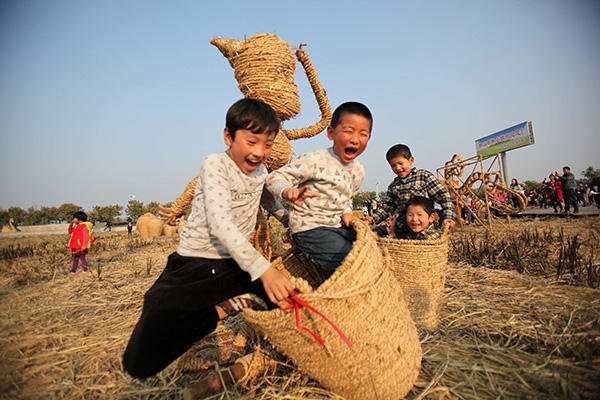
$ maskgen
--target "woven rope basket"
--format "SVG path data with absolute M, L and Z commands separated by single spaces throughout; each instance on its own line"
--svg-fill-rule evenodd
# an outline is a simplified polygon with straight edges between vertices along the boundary
M 398 281 L 406 298 L 413 319 L 419 329 L 433 330 L 437 327 L 438 321 L 440 302 L 444 289 L 448 261 L 448 235 L 446 231 L 439 240 L 405 240 L 389 238 L 378 238 L 378 243 L 381 249 L 389 254 L 390 260 L 388 264 L 391 271 Z
M 294 81 L 294 74 L 296 66 L 296 60 L 292 51 L 288 44 L 274 34 L 260 33 L 241 41 L 233 39 L 213 38 L 210 42 L 219 49 L 228 60 L 231 66 L 235 71 L 235 75 L 239 88 L 245 97 L 259 99 L 270 105 L 282 121 L 286 120 L 298 114 L 301 108 L 297 87 Z
M 293 309 L 288 311 L 278 309 L 266 311 L 243 310 L 243 316 L 252 326 L 265 335 L 274 346 L 293 361 L 299 369 L 329 389 L 349 399 L 398 399 L 404 397 L 412 387 L 419 373 L 422 352 L 417 332 L 398 284 L 384 263 L 386 259 L 378 247 L 375 235 L 364 224 L 356 222 L 352 224 L 357 233 L 355 245 L 340 267 L 314 291 L 305 278 L 314 281 L 314 277 L 304 273 L 306 259 L 293 253 L 284 259 L 278 258 L 273 264 L 293 276 L 292 281 L 302 293 L 298 296 L 332 322 L 351 343 L 351 348 L 336 330 L 323 318 L 305 307 L 299 309 L 299 323 L 313 332 L 325 342 L 323 346 L 309 333 L 296 327 L 296 315 Z

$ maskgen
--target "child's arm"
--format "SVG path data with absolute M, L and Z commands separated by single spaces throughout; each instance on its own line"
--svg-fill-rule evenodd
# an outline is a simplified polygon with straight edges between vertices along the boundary
M 308 192 L 308 188 L 309 187 L 305 186 L 301 188 L 291 187 L 284 189 L 281 193 L 281 197 L 293 203 L 297 206 L 301 206 L 303 204 L 303 200 L 307 198 L 314 197 L 318 197 L 321 195 L 317 193 L 312 193 Z
M 272 266 L 264 272 L 260 277 L 260 279 L 267 294 L 271 302 L 275 303 L 275 304 L 287 298 L 294 288 L 289 279 L 282 273 Z
M 86 249 L 89 238 L 89 232 L 86 225 L 82 223 L 81 225 L 83 226 L 82 233 L 82 243 L 81 248 L 82 252 L 85 248 Z
M 274 216 L 286 227 L 288 227 L 289 219 L 289 215 L 286 209 L 277 200 L 272 193 L 265 188 L 262 194 L 260 203 L 268 212 Z
M 226 171 L 227 167 L 220 162 L 206 159 L 200 172 L 195 196 L 200 195 L 204 196 L 204 212 L 209 232 L 227 251 L 228 255 L 234 259 L 241 269 L 249 273 L 252 282 L 262 276 L 271 266 L 270 262 L 263 257 L 249 242 L 245 235 L 240 230 L 232 218 L 248 218 L 244 215 L 233 215 L 232 210 L 230 179 Z
M 378 207 L 371 217 L 373 225 L 378 224 L 387 219 L 390 215 L 395 213 L 397 207 L 394 201 L 396 197 L 393 190 L 393 182 L 388 187 L 386 195 L 381 207 Z
M 269 191 L 280 198 L 288 200 L 292 202 L 297 206 L 301 206 L 305 198 L 320 196 L 316 193 L 310 193 L 307 186 L 301 187 L 296 187 L 309 180 L 313 175 L 313 169 L 317 168 L 316 162 L 311 162 L 310 157 L 301 155 L 293 162 L 270 173 L 267 179 L 266 186 Z
M 428 171 L 423 171 L 426 172 L 426 189 L 430 198 L 442 206 L 442 214 L 441 219 L 443 225 L 449 225 L 450 229 L 456 225 L 454 205 L 448 192 L 444 186 Z

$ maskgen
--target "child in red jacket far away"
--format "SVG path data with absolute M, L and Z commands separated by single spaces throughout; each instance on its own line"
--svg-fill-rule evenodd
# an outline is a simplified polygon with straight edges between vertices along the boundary
M 81 211 L 73 213 L 73 219 L 68 228 L 69 235 L 70 233 L 69 246 L 73 258 L 73 262 L 70 274 L 75 274 L 80 260 L 82 265 L 83 271 L 88 272 L 88 265 L 85 256 L 87 252 L 87 246 L 89 238 L 89 231 L 85 223 L 87 220 L 87 215 Z

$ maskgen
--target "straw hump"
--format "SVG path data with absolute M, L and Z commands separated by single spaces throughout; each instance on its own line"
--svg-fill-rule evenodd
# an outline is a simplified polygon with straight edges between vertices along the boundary
M 259 99 L 267 103 L 274 109 L 281 121 L 285 121 L 299 114 L 301 108 L 298 90 L 293 78 L 296 66 L 296 60 L 290 47 L 285 41 L 273 34 L 260 33 L 241 41 L 215 37 L 209 42 L 216 46 L 228 60 L 235 73 L 239 88 L 246 97 Z

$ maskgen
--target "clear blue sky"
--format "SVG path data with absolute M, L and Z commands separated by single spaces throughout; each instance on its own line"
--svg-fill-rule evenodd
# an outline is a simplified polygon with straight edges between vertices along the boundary
M 360 158 L 367 170 L 362 190 L 384 190 L 393 177 L 383 154 L 392 144 L 405 143 L 412 147 L 416 166 L 434 171 L 458 152 L 467 157 L 475 154 L 474 140 L 529 119 L 533 124 L 537 144 L 508 152 L 508 174 L 521 180 L 539 180 L 568 163 L 578 177 L 589 164 L 600 169 L 600 1 L 391 1 L 387 2 L 269 1 L 242 2 L 162 1 L 2 1 L 0 5 L 0 207 L 57 206 L 68 201 L 90 209 L 93 205 L 126 204 L 131 194 L 141 201 L 173 201 L 197 173 L 205 155 L 226 149 L 221 137 L 226 109 L 241 96 L 229 63 L 209 41 L 216 36 L 243 39 L 259 32 L 275 33 L 293 46 L 304 42 L 333 108 L 346 100 L 362 101 L 370 107 L 375 118 L 371 142 Z M 295 74 L 303 105 L 302 115 L 284 125 L 288 129 L 309 126 L 318 120 L 319 111 L 300 65 Z M 330 146 L 325 134 L 291 143 L 297 153 Z

